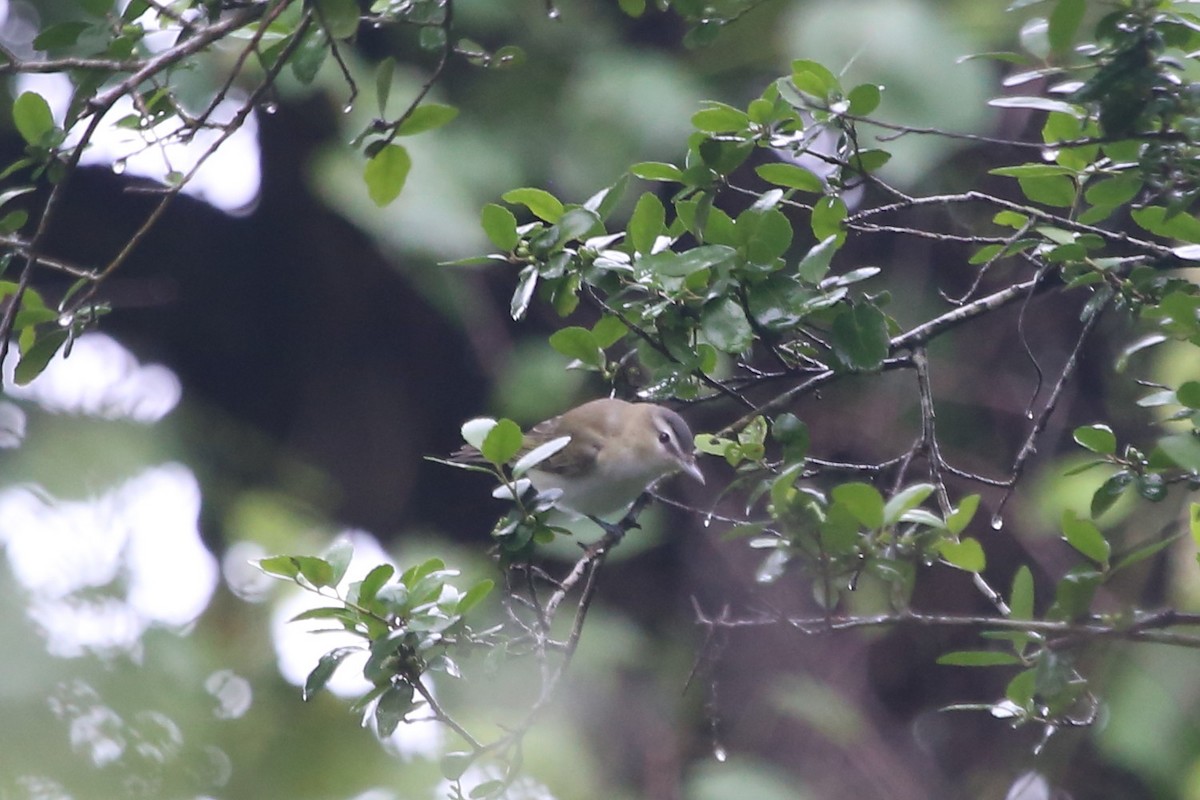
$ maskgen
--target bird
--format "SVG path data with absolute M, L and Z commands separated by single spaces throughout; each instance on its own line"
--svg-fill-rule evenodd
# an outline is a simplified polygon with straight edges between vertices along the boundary
M 540 445 L 561 437 L 570 437 L 570 441 L 559 451 L 529 470 L 527 475 L 539 493 L 560 490 L 555 506 L 578 515 L 598 519 L 627 509 L 651 484 L 668 475 L 683 472 L 703 485 L 706 480 L 695 459 L 693 434 L 684 419 L 674 411 L 658 404 L 630 402 L 614 398 L 602 398 L 590 401 L 535 425 L 526 433 L 519 456 Z M 466 462 L 483 460 L 477 449 L 467 446 L 453 453 L 450 460 Z

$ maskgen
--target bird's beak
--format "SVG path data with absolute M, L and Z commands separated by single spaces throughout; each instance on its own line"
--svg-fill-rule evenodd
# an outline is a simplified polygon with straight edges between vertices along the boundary
M 702 485 L 706 482 L 703 474 L 693 458 L 686 461 L 682 462 L 683 471 Z

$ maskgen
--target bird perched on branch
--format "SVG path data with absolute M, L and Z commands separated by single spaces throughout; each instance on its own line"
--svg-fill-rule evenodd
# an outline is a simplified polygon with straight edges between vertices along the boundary
M 604 398 L 591 401 L 537 424 L 525 433 L 520 455 L 561 437 L 569 437 L 569 441 L 558 451 L 529 470 L 527 474 L 537 491 L 561 490 L 561 495 L 556 502 L 559 507 L 594 518 L 606 516 L 629 507 L 643 491 L 660 478 L 681 471 L 703 484 L 705 478 L 695 462 L 693 435 L 686 422 L 678 413 L 659 405 Z M 483 460 L 475 447 L 464 447 L 452 455 L 452 461 L 477 462 Z

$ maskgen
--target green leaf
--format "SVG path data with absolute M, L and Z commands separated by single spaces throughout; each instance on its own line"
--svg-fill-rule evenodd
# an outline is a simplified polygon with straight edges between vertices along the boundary
M 315 79 L 330 52 L 325 36 L 318 29 L 309 29 L 304 35 L 301 42 L 292 55 L 289 64 L 293 74 L 299 82 L 305 85 L 311 84 Z
M 665 210 L 660 200 L 652 192 L 646 192 L 639 199 L 630 218 L 627 229 L 627 234 L 635 252 L 650 255 L 657 238 L 665 229 Z
M 359 583 L 357 593 L 357 601 L 361 604 L 370 604 L 375 598 L 379 591 L 395 574 L 395 568 L 389 564 L 380 564 L 370 570 L 367 574 Z
M 1157 235 L 1200 244 L 1200 220 L 1188 213 L 1169 215 L 1166 208 L 1159 206 L 1149 206 L 1130 210 L 1130 215 L 1137 224 L 1144 229 Z
M 834 234 L 823 239 L 810 249 L 797 266 L 797 275 L 803 280 L 812 284 L 820 283 L 827 273 L 833 256 L 840 246 L 838 235 Z
M 323 552 L 322 556 L 332 568 L 332 574 L 330 580 L 330 585 L 336 585 L 342 580 L 348 568 L 353 556 L 353 547 L 349 540 L 343 538 L 335 541 Z
M 46 26 L 32 42 L 33 48 L 40 51 L 46 51 L 71 47 L 75 45 L 80 35 L 92 26 L 88 23 L 77 19 Z
M 1182 468 L 1191 472 L 1200 472 L 1200 438 L 1191 433 L 1184 433 L 1165 437 L 1159 440 L 1158 446 L 1169 459 Z
M 1058 53 L 1066 51 L 1071 47 L 1077 30 L 1083 18 L 1086 7 L 1086 0 L 1059 0 L 1048 18 L 1048 38 L 1052 50 Z
M 634 18 L 639 18 L 644 14 L 646 7 L 646 0 L 618 0 L 618 4 L 623 13 Z
M 752 226 L 753 230 L 746 242 L 747 256 L 750 263 L 768 265 L 772 264 L 788 250 L 791 244 L 793 233 L 791 224 L 785 215 L 776 208 L 769 208 L 762 212 L 747 211 L 740 216 L 737 229 L 741 230 L 744 218 L 749 223 L 750 215 L 756 218 L 757 225 Z
M 307 676 L 302 693 L 302 699 L 307 702 L 326 685 L 342 661 L 359 649 L 352 647 L 342 647 L 328 652 L 321 656 L 316 666 Z
M 702 245 L 681 253 L 666 250 L 639 258 L 636 264 L 646 270 L 664 277 L 684 277 L 700 270 L 712 267 L 731 259 L 737 254 L 734 248 L 724 245 Z
M 1115 503 L 1134 480 L 1134 474 L 1127 470 L 1121 470 L 1109 477 L 1093 494 L 1090 506 L 1090 513 L 1093 518 L 1099 517 Z
M 591 332 L 599 346 L 606 349 L 622 339 L 630 330 L 621 319 L 615 316 L 604 315 L 592 327 Z
M 351 37 L 357 32 L 359 21 L 359 10 L 357 0 L 316 0 L 315 4 L 319 20 L 333 38 L 338 39 L 345 39 Z
M 1150 558 L 1173 544 L 1185 535 L 1183 531 L 1165 539 L 1156 541 L 1135 549 L 1119 558 L 1110 571 L 1114 573 Z
M 41 144 L 46 136 L 56 128 L 48 102 L 40 95 L 31 91 L 26 91 L 16 98 L 12 106 L 13 122 L 21 136 L 28 144 L 35 145 Z
M 440 768 L 443 776 L 449 781 L 457 781 L 470 766 L 476 758 L 476 753 L 461 751 L 448 753 L 440 760 Z
M 1031 668 L 1021 672 L 1008 683 L 1005 692 L 1005 697 L 1011 702 L 1020 708 L 1032 712 L 1034 708 L 1034 697 L 1036 693 L 1036 669 Z
M 957 507 L 946 517 L 945 522 L 947 530 L 956 535 L 960 534 L 969 524 L 976 514 L 980 500 L 980 495 L 973 494 L 963 498 Z
M 847 215 L 847 208 L 842 198 L 823 196 L 814 205 L 810 220 L 811 227 L 814 235 L 818 240 L 823 240 L 831 236 L 837 235 L 839 240 L 839 246 L 845 235 L 843 223 Z
M 481 224 L 490 241 L 502 250 L 508 252 L 513 250 L 520 241 L 520 236 L 517 230 L 517 222 L 515 216 L 506 208 L 497 204 L 489 203 L 484 206 L 481 212 Z
M 1200 502 L 1192 502 L 1189 507 L 1189 530 L 1194 544 L 1200 547 Z
M 380 116 L 385 116 L 396 67 L 395 57 L 387 56 L 380 61 L 375 73 L 375 83 L 378 112 Z
M 481 445 L 480 451 L 485 459 L 494 465 L 499 466 L 505 464 L 515 456 L 523 444 L 523 435 L 519 426 L 510 419 L 500 419 L 488 433 Z
M 849 371 L 871 372 L 879 369 L 889 352 L 889 342 L 887 322 L 883 313 L 869 303 L 861 303 L 844 309 L 834 318 L 830 339 L 834 354 L 842 366 Z
M 976 539 L 968 537 L 957 541 L 950 540 L 941 542 L 938 546 L 939 555 L 950 565 L 968 572 L 978 573 L 983 571 L 986 566 L 985 555 L 981 545 Z
M 1200 409 L 1200 381 L 1187 381 L 1180 386 L 1175 393 L 1179 403 L 1193 409 Z
M 313 556 L 291 556 L 299 570 L 300 575 L 315 587 L 320 588 L 334 585 L 334 568 L 329 562 L 322 558 Z
M 380 208 L 389 204 L 399 196 L 402 190 L 411 166 L 411 159 L 405 148 L 399 145 L 392 144 L 383 148 L 367 162 L 363 175 L 370 199 Z
M 294 579 L 299 573 L 299 565 L 289 556 L 280 555 L 259 559 L 255 565 L 266 574 L 272 575 L 289 579 Z
M 375 709 L 375 721 L 378 735 L 382 738 L 390 736 L 415 706 L 413 701 L 414 693 L 413 685 L 406 683 L 393 683 L 378 699 Z
M 810 435 L 807 425 L 793 414 L 785 413 L 778 416 L 771 425 L 771 435 L 782 447 L 785 461 L 794 462 L 802 461 L 808 452 L 810 441 Z
M 874 84 L 861 84 L 851 89 L 847 96 L 849 103 L 849 113 L 856 116 L 864 116 L 869 114 L 877 108 L 881 100 L 881 86 Z
M 1117 444 L 1115 436 L 1109 426 L 1100 423 L 1076 428 L 1073 434 L 1074 440 L 1083 447 L 1093 452 L 1104 455 L 1110 455 L 1115 453 Z
M 1019 620 L 1030 620 L 1034 618 L 1034 585 L 1031 571 L 1028 566 L 1022 565 L 1014 575 L 1009 605 L 1011 613 L 1011 618 Z
M 1074 202 L 1076 197 L 1075 184 L 1072 179 L 1064 175 L 1052 176 L 1018 178 L 1018 182 L 1023 193 L 1029 200 L 1047 205 L 1061 207 L 1070 207 Z
M 887 502 L 884 508 L 884 524 L 893 525 L 900 521 L 904 514 L 920 505 L 936 489 L 933 485 L 926 483 L 918 483 L 905 488 L 893 495 Z
M 14 371 L 14 382 L 19 386 L 26 386 L 43 372 L 68 339 L 69 333 L 65 328 L 55 328 L 38 335 L 33 345 L 22 353 L 21 358 Z
M 402 136 L 413 135 L 441 127 L 453 120 L 459 113 L 458 109 L 452 106 L 434 103 L 426 103 L 415 108 L 411 113 L 401 124 L 397 130 L 397 135 Z
M 1061 112 L 1079 118 L 1085 114 L 1081 107 L 1062 101 L 1036 96 L 1014 96 L 994 98 L 988 101 L 989 106 L 1004 108 L 1018 108 L 1056 112 Z
M 762 165 L 756 168 L 755 172 L 764 180 L 775 185 L 795 189 L 806 192 L 817 193 L 823 192 L 824 186 L 820 178 L 809 170 L 798 165 L 786 163 L 772 163 Z
M 1084 196 L 1087 202 L 1099 206 L 1118 206 L 1123 205 L 1133 199 L 1141 189 L 1143 185 L 1142 176 L 1132 173 L 1107 178 L 1089 183 L 1085 191 Z
M 1021 178 L 1034 177 L 1043 177 L 1061 175 L 1077 175 L 1079 171 L 1055 164 L 1037 163 L 1028 163 L 1019 165 L 989 169 L 989 174 L 1000 176 Z
M 1096 526 L 1090 520 L 1078 518 L 1072 510 L 1066 510 L 1062 518 L 1062 527 L 1066 541 L 1080 553 L 1103 567 L 1107 567 L 1111 553 L 1110 545 Z
M 474 585 L 465 593 L 459 599 L 455 608 L 455 614 L 464 615 L 476 606 L 487 597 L 494 587 L 494 581 L 490 579 L 485 579 Z
M 797 60 L 792 62 L 792 83 L 799 90 L 821 100 L 826 100 L 835 92 L 841 89 L 839 82 L 832 72 L 818 62 L 807 60 Z
M 634 175 L 645 180 L 676 182 L 683 182 L 684 172 L 678 167 L 669 163 L 657 162 L 642 162 L 632 166 L 629 171 Z
M 753 331 L 740 304 L 733 299 L 727 297 L 711 301 L 705 306 L 701 314 L 701 329 L 706 339 L 715 347 L 724 352 L 735 354 L 748 350 L 754 340 Z
M 876 171 L 887 163 L 891 157 L 891 152 L 879 149 L 858 150 L 849 160 L 850 167 L 857 173 L 865 174 Z
M 747 128 L 750 123 L 749 117 L 746 113 L 726 104 L 709 101 L 708 107 L 694 114 L 691 120 L 693 126 L 698 130 L 713 133 L 720 133 L 741 131 Z
M 941 665 L 979 667 L 1002 666 L 1021 664 L 1021 659 L 1011 653 L 999 651 L 958 651 L 945 654 L 937 659 L 937 663 Z
M 1059 619 L 1074 620 L 1085 614 L 1089 608 L 1096 590 L 1103 576 L 1092 567 L 1081 565 L 1070 570 L 1056 586 L 1055 601 L 1050 611 L 1050 616 Z
M 606 362 L 605 354 L 590 330 L 581 327 L 573 326 L 558 330 L 549 337 L 549 343 L 558 352 L 570 358 L 578 360 L 588 366 L 598 369 L 603 368 Z
M 524 205 L 537 217 L 552 224 L 558 221 L 564 210 L 563 204 L 551 194 L 542 189 L 526 187 L 511 190 L 502 195 L 502 199 L 507 203 Z
M 831 496 L 835 502 L 845 507 L 866 529 L 877 530 L 884 525 L 884 499 L 877 489 L 870 484 L 859 482 L 852 482 L 835 486 L 831 491 Z

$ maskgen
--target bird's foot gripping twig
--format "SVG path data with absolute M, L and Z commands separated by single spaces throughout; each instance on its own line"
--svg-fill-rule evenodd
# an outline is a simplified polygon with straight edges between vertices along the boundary
M 599 540 L 585 547 L 586 551 L 590 554 L 606 551 L 620 542 L 628 531 L 640 528 L 638 518 L 645 508 L 653 499 L 649 492 L 643 492 L 631 506 L 625 515 L 617 523 L 609 522 L 593 515 L 586 515 L 589 519 L 604 531 L 604 536 Z

